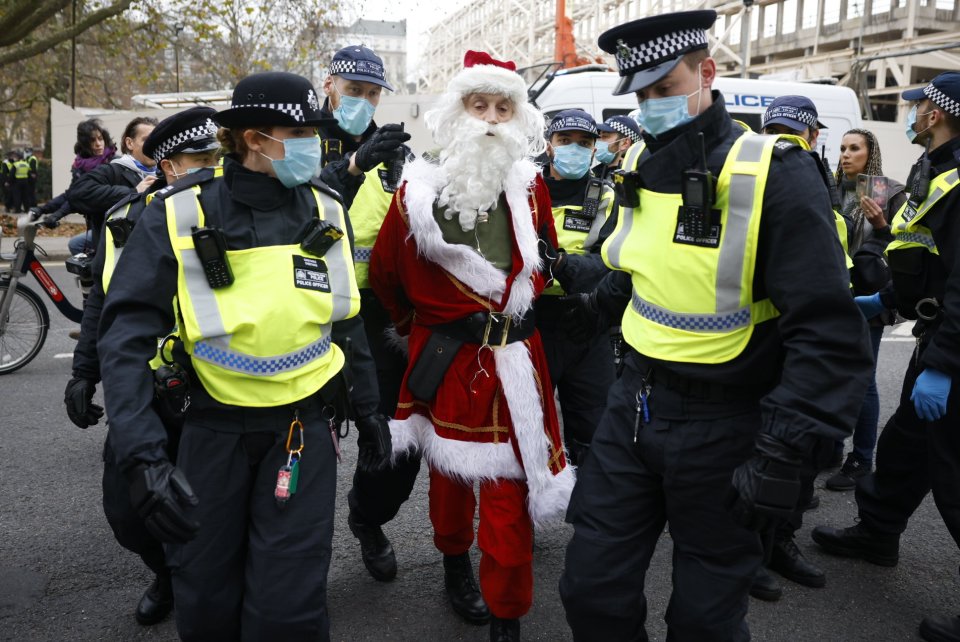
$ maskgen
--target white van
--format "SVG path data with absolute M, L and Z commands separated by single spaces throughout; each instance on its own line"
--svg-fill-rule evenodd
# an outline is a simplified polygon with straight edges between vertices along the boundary
M 724 95 L 728 112 L 735 118 L 744 122 L 755 131 L 759 131 L 763 112 L 776 97 L 784 95 L 802 95 L 811 99 L 817 107 L 820 121 L 826 126 L 819 134 L 818 146 L 825 146 L 830 167 L 835 170 L 839 159 L 839 148 L 842 136 L 848 129 L 862 127 L 861 113 L 856 95 L 850 88 L 817 84 L 718 77 L 713 86 Z M 615 72 L 601 70 L 601 66 L 592 65 L 584 67 L 558 71 L 551 76 L 536 82 L 531 89 L 536 105 L 549 117 L 564 109 L 575 108 L 584 109 L 600 121 L 615 115 L 627 114 L 637 108 L 637 99 L 633 93 L 620 96 L 611 95 L 619 77 Z

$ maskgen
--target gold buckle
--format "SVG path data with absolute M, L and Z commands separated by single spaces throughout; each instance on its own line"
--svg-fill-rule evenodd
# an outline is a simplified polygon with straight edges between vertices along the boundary
M 505 347 L 507 344 L 507 340 L 512 318 L 510 315 L 501 315 L 490 311 L 485 327 L 483 337 L 483 345 L 489 346 L 489 338 L 494 319 L 502 319 L 504 325 L 503 326 L 499 347 Z

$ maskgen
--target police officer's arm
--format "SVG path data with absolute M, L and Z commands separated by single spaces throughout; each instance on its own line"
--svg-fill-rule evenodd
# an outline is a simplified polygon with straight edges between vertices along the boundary
M 171 304 L 177 289 L 177 262 L 169 240 L 163 199 L 157 198 L 147 207 L 130 236 L 114 272 L 102 311 L 98 343 L 107 412 L 110 419 L 110 440 L 120 466 L 125 469 L 139 462 L 150 463 L 165 460 L 166 431 L 152 407 L 154 393 L 152 372 L 148 363 L 156 354 L 157 337 L 165 336 L 176 323 Z
M 936 207 L 940 214 L 934 228 L 935 238 L 941 257 L 953 257 L 953 265 L 944 265 L 948 272 L 942 304 L 943 317 L 921 358 L 921 366 L 939 371 L 951 377 L 954 391 L 960 384 L 960 223 L 957 216 L 960 211 L 960 190 L 954 189 Z
M 809 453 L 818 436 L 840 441 L 851 433 L 871 371 L 872 359 L 866 323 L 850 296 L 848 275 L 834 224 L 822 214 L 830 209 L 829 197 L 812 159 L 797 147 L 774 155 L 764 195 L 757 266 L 765 284 L 768 295 L 781 314 L 775 321 L 784 347 L 784 360 L 779 384 L 761 401 L 763 431 L 801 451 Z
M 604 263 L 600 253 L 603 243 L 615 229 L 618 209 L 615 204 L 613 191 L 609 186 L 605 186 L 598 215 L 604 221 L 597 237 L 583 255 L 566 254 L 558 266 L 554 267 L 553 274 L 566 293 L 579 293 L 592 291 L 608 273 L 609 269 Z
M 87 216 L 102 218 L 106 211 L 119 201 L 129 195 L 136 188 L 126 184 L 116 184 L 116 174 L 118 170 L 109 164 L 105 164 L 79 177 L 76 182 L 68 191 L 70 203 L 78 212 Z
M 106 235 L 101 235 L 92 268 L 93 278 L 93 285 L 84 304 L 79 338 L 73 354 L 73 361 L 72 368 L 74 377 L 99 382 L 101 378 L 100 371 L 100 361 L 97 347 L 98 339 L 98 329 L 105 297 L 102 285 L 102 279 L 105 256 L 104 246 Z
M 321 171 L 320 179 L 340 194 L 347 208 L 350 208 L 358 192 L 364 181 L 364 174 L 354 175 L 349 172 L 350 156 L 326 164 Z

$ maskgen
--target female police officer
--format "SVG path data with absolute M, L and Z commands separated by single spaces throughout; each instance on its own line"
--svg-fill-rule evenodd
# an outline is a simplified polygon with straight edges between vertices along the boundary
M 166 551 L 173 576 L 178 632 L 183 639 L 327 639 L 325 591 L 331 548 L 337 453 L 335 423 L 344 413 L 337 403 L 343 380 L 353 380 L 351 401 L 360 431 L 360 462 L 375 468 L 390 449 L 386 420 L 375 412 L 378 402 L 375 372 L 358 313 L 359 298 L 353 273 L 350 224 L 336 194 L 316 178 L 321 148 L 314 128 L 324 122 L 315 90 L 306 78 L 272 71 L 246 77 L 235 87 L 231 108 L 216 115 L 227 151 L 222 180 L 204 172 L 156 198 L 143 214 L 124 251 L 103 310 L 99 343 L 111 438 L 118 461 L 131 483 L 131 499 L 156 537 L 173 544 Z M 188 372 L 192 388 L 176 468 L 165 458 L 163 428 L 151 405 L 154 381 L 147 362 L 156 352 L 156 339 L 176 323 L 179 329 L 178 360 Z M 176 319 L 169 303 L 176 297 Z

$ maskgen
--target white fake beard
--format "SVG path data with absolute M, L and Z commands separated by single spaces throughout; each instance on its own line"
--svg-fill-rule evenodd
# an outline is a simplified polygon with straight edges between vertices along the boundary
M 456 213 L 462 230 L 466 232 L 474 229 L 480 212 L 485 212 L 495 207 L 503 190 L 503 185 L 514 163 L 524 157 L 528 145 L 527 138 L 519 124 L 514 121 L 491 125 L 465 112 L 453 122 L 447 143 L 440 155 L 440 164 L 446 183 L 439 196 L 438 206 L 447 208 L 443 216 L 450 221 Z

